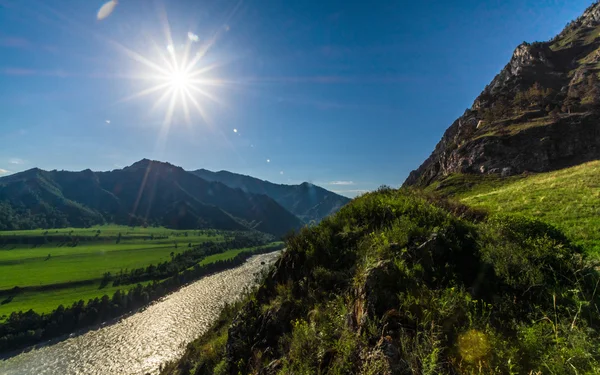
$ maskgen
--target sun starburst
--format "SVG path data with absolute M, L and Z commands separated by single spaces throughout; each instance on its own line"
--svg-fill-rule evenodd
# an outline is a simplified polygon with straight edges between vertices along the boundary
M 195 108 L 204 122 L 209 123 L 206 112 L 202 105 L 203 99 L 208 99 L 214 102 L 220 102 L 206 89 L 210 86 L 221 85 L 221 81 L 210 76 L 210 72 L 216 65 L 202 66 L 201 52 L 197 53 L 193 59 L 188 59 L 189 51 L 191 47 L 191 41 L 189 41 L 182 56 L 171 44 L 166 50 L 171 57 L 165 56 L 162 52 L 158 63 L 134 54 L 136 60 L 146 66 L 150 71 L 149 79 L 153 83 L 148 87 L 124 100 L 128 100 L 155 93 L 163 93 L 154 104 L 153 109 L 165 102 L 169 102 L 162 126 L 168 128 L 171 124 L 173 114 L 178 106 L 183 110 L 187 125 L 191 123 L 190 107 Z
M 120 101 L 124 102 L 150 95 L 158 96 L 151 108 L 153 111 L 160 107 L 166 107 L 159 138 L 164 138 L 169 131 L 176 111 L 181 111 L 185 118 L 185 122 L 188 126 L 201 120 L 205 124 L 212 128 L 211 121 L 205 108 L 208 101 L 222 105 L 224 104 L 213 95 L 211 88 L 225 86 L 224 82 L 214 76 L 214 70 L 222 64 L 209 64 L 205 63 L 205 57 L 217 39 L 219 32 L 212 37 L 201 41 L 199 36 L 191 32 L 186 35 L 187 43 L 179 49 L 175 47 L 168 22 L 165 15 L 163 19 L 164 31 L 167 43 L 166 49 L 153 41 L 154 54 L 142 54 L 134 51 L 117 42 L 112 43 L 135 62 L 140 64 L 141 70 L 135 76 L 149 83 L 146 87 Z M 199 118 L 193 117 L 195 113 L 199 114 Z

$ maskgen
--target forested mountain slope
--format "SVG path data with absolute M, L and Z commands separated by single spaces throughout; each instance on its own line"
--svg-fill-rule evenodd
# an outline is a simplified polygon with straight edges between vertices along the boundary
M 54 171 L 44 171 L 36 168 L 0 179 L 0 230 L 63 227 L 68 226 L 83 227 L 96 224 L 111 223 L 131 225 L 161 225 L 180 229 L 203 228 L 228 229 L 253 229 L 281 236 L 288 231 L 302 226 L 303 222 L 272 199 L 263 195 L 247 193 L 237 189 L 233 189 L 219 182 L 210 182 L 170 164 L 145 159 L 125 168 L 108 172 L 96 172 L 85 170 L 80 172 Z
M 306 222 L 323 220 L 323 218 L 336 212 L 344 205 L 350 201 L 349 198 L 339 195 L 315 185 L 307 182 L 297 185 L 292 185 L 276 184 L 249 176 L 233 173 L 226 171 L 213 172 L 203 169 L 191 172 L 208 181 L 218 181 L 232 188 L 238 188 L 250 193 L 266 195 L 273 199 L 289 211 Z

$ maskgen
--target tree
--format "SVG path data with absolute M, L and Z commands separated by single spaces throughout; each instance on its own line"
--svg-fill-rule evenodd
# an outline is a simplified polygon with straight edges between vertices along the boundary
M 551 112 L 550 110 L 550 115 L 553 121 L 554 122 L 558 122 L 560 119 L 560 112 L 558 108 L 559 107 L 554 107 L 554 108 Z
M 592 110 L 600 110 L 600 87 L 598 79 L 595 73 L 593 73 L 588 77 L 587 86 L 587 97 L 588 101 L 591 106 Z
M 519 109 L 522 110 L 526 109 L 528 105 L 528 99 L 524 92 L 520 91 L 518 91 L 513 100 L 513 105 Z
M 581 99 L 578 96 L 570 95 L 565 99 L 563 106 L 563 112 L 571 113 L 577 110 L 581 103 Z
M 110 282 L 112 278 L 112 276 L 110 272 L 107 272 L 103 274 L 103 277 L 100 284 L 100 289 L 104 288 Z
M 596 74 L 594 73 L 593 73 L 588 76 L 587 84 L 588 90 L 589 91 L 595 89 L 598 85 L 598 78 Z

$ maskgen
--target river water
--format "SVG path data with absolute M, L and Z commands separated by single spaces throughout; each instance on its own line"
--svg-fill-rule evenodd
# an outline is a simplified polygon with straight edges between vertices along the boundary
M 112 324 L 63 341 L 24 353 L 0 362 L 0 374 L 5 375 L 78 374 L 94 375 L 135 374 L 157 374 L 162 364 L 180 357 L 183 353 L 186 345 L 203 333 L 216 319 L 225 303 L 232 302 L 238 298 L 245 287 L 253 285 L 255 274 L 275 260 L 280 252 L 253 256 L 240 267 L 209 276 L 180 289 L 141 311 Z

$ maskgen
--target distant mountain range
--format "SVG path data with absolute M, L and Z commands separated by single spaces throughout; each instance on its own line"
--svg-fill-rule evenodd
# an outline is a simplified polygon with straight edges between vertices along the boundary
M 81 227 L 106 223 L 133 225 L 160 225 L 180 229 L 209 228 L 231 230 L 253 229 L 280 236 L 290 230 L 299 228 L 311 220 L 319 221 L 324 217 L 337 211 L 348 199 L 311 184 L 291 185 L 279 185 L 249 177 L 226 172 L 214 173 L 215 177 L 209 177 L 212 172 L 202 170 L 188 172 L 179 167 L 166 163 L 145 159 L 119 170 L 104 172 L 94 172 L 88 169 L 80 172 L 56 171 L 45 171 L 37 168 L 0 178 L 0 230 L 7 230 L 64 227 L 68 226 Z M 217 176 L 228 176 L 222 182 Z M 240 181 L 239 187 L 231 181 Z M 264 190 L 257 189 L 262 184 Z
M 220 182 L 232 188 L 236 188 L 252 194 L 262 194 L 267 195 L 293 214 L 301 219 L 305 222 L 318 221 L 322 220 L 323 218 L 336 212 L 343 206 L 351 200 L 315 185 L 307 182 L 297 185 L 292 185 L 276 184 L 249 176 L 224 171 L 214 172 L 203 169 L 190 172 L 208 181 L 215 181 Z

